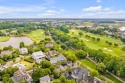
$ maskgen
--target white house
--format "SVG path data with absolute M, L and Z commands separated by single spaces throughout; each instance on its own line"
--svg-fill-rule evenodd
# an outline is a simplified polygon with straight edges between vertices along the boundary
M 37 63 L 40 63 L 41 59 L 45 57 L 46 55 L 41 51 L 37 51 L 39 52 L 35 52 L 32 54 L 32 58 L 35 60 L 36 60 Z
M 26 48 L 21 48 L 19 50 L 21 55 L 22 54 L 27 54 L 28 53 L 28 49 Z
M 26 66 L 23 64 L 17 63 L 13 65 L 13 67 L 17 67 L 22 70 L 26 70 Z

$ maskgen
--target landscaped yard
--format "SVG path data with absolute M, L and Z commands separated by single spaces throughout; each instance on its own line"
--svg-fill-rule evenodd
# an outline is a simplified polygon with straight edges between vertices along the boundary
M 115 77 L 108 73 L 104 74 L 104 76 L 110 79 L 116 83 L 122 83 L 122 82 L 115 78 Z
M 20 64 L 24 64 L 24 65 L 28 66 L 32 63 L 30 63 L 26 61 L 20 61 Z
M 93 62 L 86 58 L 87 59 L 81 60 L 81 64 L 83 64 L 87 66 L 92 69 L 96 69 L 96 66 Z
M 28 34 L 23 34 L 29 37 L 34 41 L 38 43 L 39 41 L 44 40 L 46 36 L 45 37 L 44 30 L 39 29 L 34 31 L 33 31 Z
M 121 55 L 125 54 L 125 51 L 124 53 L 121 49 L 122 46 L 121 41 L 120 39 L 116 39 L 109 36 L 104 36 L 96 35 L 91 33 L 87 33 L 83 31 L 79 30 L 77 30 L 73 29 L 72 31 L 71 29 L 69 35 L 78 37 L 79 39 L 83 40 L 86 45 L 90 48 L 98 50 L 98 49 L 102 49 L 105 53 L 110 54 L 116 56 L 123 56 Z M 88 38 L 84 36 L 87 35 L 88 35 L 92 37 L 99 38 L 101 39 L 99 42 L 95 40 L 92 40 L 92 38 Z M 112 42 L 113 44 L 113 45 L 111 46 L 106 43 L 106 41 Z M 78 33 L 79 32 L 81 32 L 79 31 L 83 32 L 84 35 L 83 36 L 79 36 Z M 116 47 L 114 45 L 114 42 L 115 43 L 116 43 L 120 46 Z

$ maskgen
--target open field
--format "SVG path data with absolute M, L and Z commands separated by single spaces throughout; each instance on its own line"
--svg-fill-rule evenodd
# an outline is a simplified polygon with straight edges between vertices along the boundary
M 86 45 L 90 48 L 98 50 L 98 49 L 102 49 L 105 53 L 110 54 L 116 56 L 123 56 L 121 55 L 125 54 L 125 51 L 124 53 L 121 49 L 122 46 L 121 41 L 120 39 L 116 39 L 109 36 L 104 36 L 96 35 L 91 33 L 87 33 L 83 31 L 79 30 L 70 30 L 70 31 L 69 35 L 79 37 L 79 39 L 83 40 Z M 92 37 L 99 38 L 101 39 L 99 42 L 95 40 L 92 40 L 92 38 L 88 38 L 84 36 L 87 35 L 88 35 Z M 110 46 L 105 42 L 107 41 L 114 43 L 112 44 L 116 43 L 120 46 L 117 47 L 113 46 L 115 45 Z M 79 32 L 81 32 L 79 31 L 83 32 L 84 35 L 83 36 L 79 36 L 78 33 Z
M 44 40 L 45 38 L 44 30 L 42 30 L 38 29 L 38 30 L 33 31 L 28 34 L 23 34 L 29 37 L 34 41 L 38 43 L 40 40 Z

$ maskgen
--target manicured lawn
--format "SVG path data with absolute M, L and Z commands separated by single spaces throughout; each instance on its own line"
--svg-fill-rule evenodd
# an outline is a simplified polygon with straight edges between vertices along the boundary
M 105 53 L 110 54 L 116 56 L 123 56 L 121 55 L 125 54 L 125 52 L 122 51 L 121 48 L 122 47 L 121 40 L 120 39 L 116 39 L 109 36 L 104 36 L 96 35 L 91 33 L 87 33 L 83 31 L 82 31 L 84 35 L 83 36 L 79 36 L 78 33 L 79 32 L 82 30 L 73 30 L 75 29 L 71 30 L 70 31 L 69 35 L 71 36 L 75 36 L 84 41 L 85 44 L 90 48 L 98 50 L 98 49 L 102 49 Z M 88 35 L 92 37 L 99 38 L 101 39 L 99 42 L 95 40 L 92 40 L 92 38 L 88 38 L 84 36 L 87 35 Z M 116 43 L 120 46 L 116 47 L 113 45 L 111 46 L 106 43 L 106 41 L 112 42 L 113 44 Z
M 32 31 L 32 32 L 28 34 L 23 34 L 29 37 L 34 41 L 38 43 L 39 41 L 44 40 L 46 36 L 45 37 L 44 30 L 38 29 L 39 30 Z
M 29 65 L 32 64 L 26 61 L 21 61 L 20 64 L 23 64 L 27 66 L 31 66 Z
M 87 66 L 92 69 L 96 69 L 96 66 L 93 62 L 86 58 L 87 59 L 81 60 L 81 64 L 83 64 Z
M 122 83 L 122 82 L 115 78 L 115 77 L 108 73 L 104 74 L 103 75 L 116 83 Z
M 8 37 L 3 36 L 1 37 L 0 38 L 0 42 L 3 42 L 9 40 L 10 37 L 6 36 Z

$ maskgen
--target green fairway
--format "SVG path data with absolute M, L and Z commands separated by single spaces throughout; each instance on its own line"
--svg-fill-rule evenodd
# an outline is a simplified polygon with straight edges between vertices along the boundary
M 125 54 L 125 51 L 124 53 L 121 49 L 122 45 L 121 44 L 121 40 L 120 39 L 116 39 L 109 36 L 105 36 L 97 35 L 91 33 L 87 33 L 83 31 L 79 30 L 75 30 L 74 29 L 70 30 L 69 36 L 70 34 L 70 36 L 74 36 L 79 37 L 79 39 L 83 40 L 86 45 L 90 48 L 98 50 L 98 49 L 102 49 L 105 53 L 110 54 L 116 56 L 123 56 L 121 55 Z M 92 37 L 99 38 L 101 39 L 99 42 L 95 40 L 91 39 L 93 38 L 88 38 L 84 36 L 87 35 L 88 35 Z M 79 36 L 78 33 L 79 32 L 81 32 L 79 31 L 83 32 L 84 35 L 83 36 Z M 106 41 L 112 42 L 113 44 L 111 46 L 106 43 Z M 114 46 L 114 43 L 116 43 L 120 46 L 116 47 Z
M 38 43 L 40 40 L 44 40 L 45 38 L 44 30 L 42 30 L 38 29 L 38 30 L 33 31 L 28 34 L 23 34 L 29 37 L 34 41 Z

